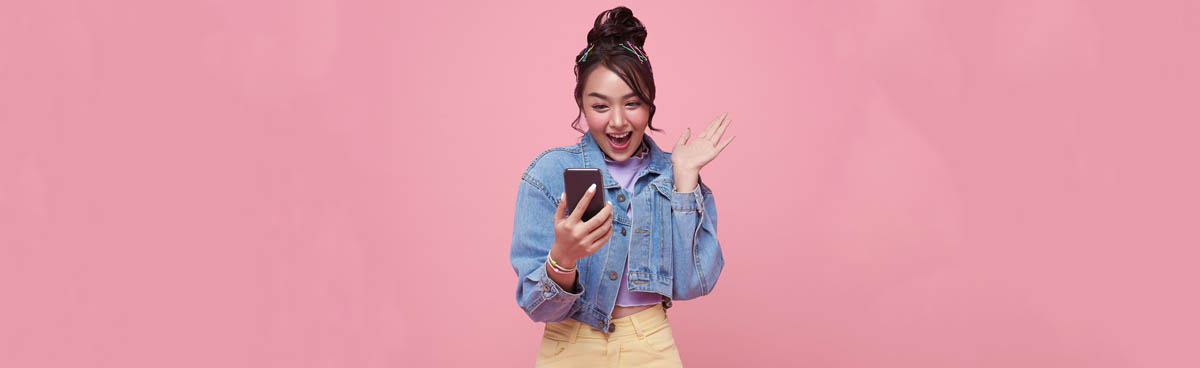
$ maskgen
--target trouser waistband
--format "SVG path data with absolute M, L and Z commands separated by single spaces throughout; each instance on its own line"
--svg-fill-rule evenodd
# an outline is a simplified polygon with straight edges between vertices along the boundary
M 631 315 L 611 320 L 611 323 L 614 327 L 613 332 L 600 331 L 586 324 L 570 318 L 557 322 L 546 322 L 545 334 L 547 338 L 574 343 L 580 338 L 601 339 L 611 340 L 630 335 L 635 335 L 639 338 L 658 330 L 669 324 L 664 306 L 660 303 Z

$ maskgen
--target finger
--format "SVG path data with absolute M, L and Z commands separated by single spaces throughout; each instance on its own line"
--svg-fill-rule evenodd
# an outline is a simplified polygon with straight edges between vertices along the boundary
M 613 226 L 608 226 L 604 234 L 594 241 L 591 245 L 586 248 L 588 254 L 594 253 L 606 244 L 611 237 L 613 230 Z
M 593 183 L 589 188 L 583 195 L 570 215 L 571 220 L 575 222 L 580 221 L 584 211 L 585 211 L 587 206 L 594 194 L 596 190 L 596 185 Z
M 686 128 L 684 132 L 683 131 L 681 135 L 675 146 L 676 147 L 678 147 L 686 144 L 687 139 L 688 140 L 690 133 L 690 128 Z
M 612 224 L 611 221 L 603 223 L 603 226 L 600 226 L 595 229 L 591 230 L 588 234 L 581 239 L 580 244 L 587 246 L 592 245 L 606 233 L 611 231 Z
M 598 250 L 606 244 L 610 240 L 614 230 L 612 226 L 605 228 L 603 233 L 598 232 L 599 236 L 597 237 L 589 243 L 585 243 L 583 244 L 590 244 L 585 248 L 588 253 L 593 253 Z
M 721 122 L 723 122 L 728 114 L 727 111 L 713 120 L 700 135 L 700 137 L 706 138 L 710 137 L 714 130 L 719 126 Z
M 600 237 L 596 237 L 596 240 L 592 242 L 592 246 L 588 247 L 591 252 L 599 251 L 600 247 L 605 247 L 603 246 L 608 244 L 608 240 L 612 239 L 612 235 L 613 227 L 608 227 Z
M 612 207 L 611 202 L 607 202 L 605 206 L 594 216 L 583 224 L 584 229 L 588 232 L 591 232 L 602 224 L 612 221 L 611 220 Z
M 715 143 L 720 142 L 725 132 L 728 127 L 732 123 L 732 119 L 728 119 L 714 132 L 712 140 Z
M 566 207 L 567 207 L 565 199 L 565 191 L 560 197 L 556 210 L 554 217 L 556 221 L 563 219 L 565 216 Z
M 725 149 L 725 147 L 729 145 L 733 140 L 737 136 L 731 136 L 730 138 L 719 145 L 718 148 L 717 152 L 718 154 Z

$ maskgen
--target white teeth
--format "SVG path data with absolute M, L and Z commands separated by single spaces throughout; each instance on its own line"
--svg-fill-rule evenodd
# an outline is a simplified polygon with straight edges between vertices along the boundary
M 624 138 L 628 136 L 632 132 L 626 132 L 626 133 L 619 135 L 615 135 L 611 134 L 609 135 L 615 138 Z

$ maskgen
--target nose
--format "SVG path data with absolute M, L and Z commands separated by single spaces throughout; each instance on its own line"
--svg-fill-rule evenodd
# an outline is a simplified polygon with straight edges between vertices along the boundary
M 630 124 L 623 110 L 618 109 L 609 124 L 616 130 L 621 131 Z

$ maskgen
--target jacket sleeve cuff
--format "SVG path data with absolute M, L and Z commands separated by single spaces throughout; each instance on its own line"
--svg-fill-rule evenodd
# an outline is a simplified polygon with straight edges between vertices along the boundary
M 578 271 L 574 272 L 574 282 L 575 289 L 570 291 L 565 290 L 556 282 L 551 278 L 547 272 L 548 262 L 544 262 L 538 271 L 534 274 L 540 279 L 539 284 L 542 294 L 544 300 L 552 300 L 556 298 L 569 298 L 571 302 L 575 299 L 582 295 L 584 289 L 582 284 L 578 280 Z
M 677 189 L 673 187 L 672 190 L 671 201 L 672 209 L 676 212 L 703 212 L 703 206 L 704 200 L 702 190 L 698 184 L 693 191 L 681 193 L 676 191 Z

